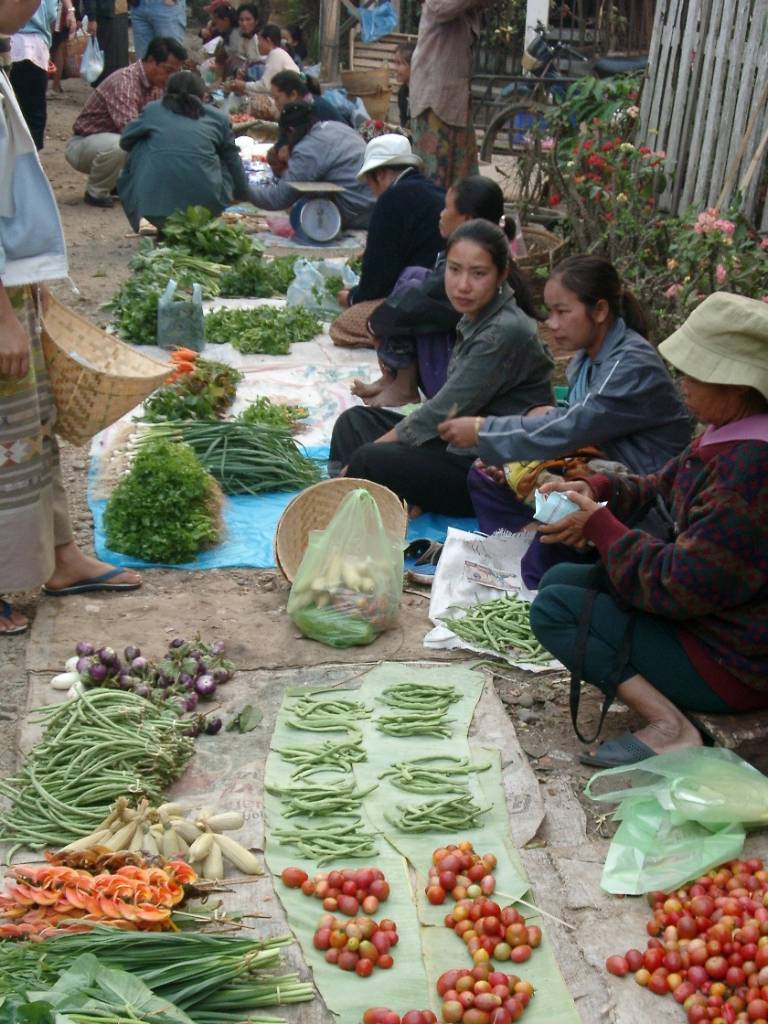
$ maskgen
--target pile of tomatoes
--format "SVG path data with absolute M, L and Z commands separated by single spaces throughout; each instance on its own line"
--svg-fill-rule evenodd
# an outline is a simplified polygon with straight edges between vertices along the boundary
M 474 850 L 471 842 L 466 841 L 459 844 L 439 848 L 434 851 L 428 874 L 428 881 L 425 891 L 429 902 L 436 905 L 442 904 L 449 893 L 455 901 L 491 895 L 495 888 L 495 879 L 492 873 L 498 861 L 493 854 L 478 855 Z
M 375 968 L 390 969 L 394 962 L 389 950 L 399 942 L 395 921 L 387 919 L 377 922 L 367 917 L 357 917 L 348 922 L 341 922 L 331 914 L 325 914 L 320 919 L 313 937 L 313 946 L 324 953 L 328 963 L 337 965 L 342 970 L 353 971 L 360 977 L 369 977 Z
M 731 861 L 674 893 L 655 892 L 648 897 L 654 915 L 646 927 L 650 937 L 645 952 L 632 948 L 623 955 L 609 957 L 605 966 L 610 973 L 621 977 L 633 971 L 635 981 L 658 995 L 670 994 L 686 1010 L 689 1024 L 711 1021 L 722 1024 L 745 1021 L 768 1024 L 768 873 L 759 859 Z
M 430 1010 L 409 1010 L 402 1017 L 396 1012 L 384 1007 L 373 1007 L 365 1011 L 362 1019 L 364 1024 L 437 1024 L 437 1016 Z
M 300 888 L 304 894 L 322 900 L 324 910 L 331 912 L 339 912 L 347 916 L 354 917 L 362 910 L 365 915 L 377 913 L 380 903 L 388 900 L 390 889 L 383 873 L 377 868 L 349 868 L 317 873 L 311 881 L 305 871 L 296 867 L 290 867 L 283 870 L 281 877 L 284 884 L 291 888 Z
M 452 911 L 444 920 L 446 927 L 452 928 L 464 942 L 475 964 L 486 963 L 492 958 L 498 961 L 511 961 L 515 963 L 523 963 L 529 959 L 534 948 L 540 945 L 542 937 L 541 929 L 536 926 L 526 926 L 525 920 L 513 906 L 501 908 L 498 903 L 483 897 L 473 899 L 463 899 L 456 903 Z
M 448 1024 L 508 1024 L 520 1019 L 534 992 L 532 985 L 516 976 L 494 971 L 487 965 L 477 965 L 472 969 L 457 969 L 446 972 L 438 979 L 437 990 L 442 999 L 442 1020 Z

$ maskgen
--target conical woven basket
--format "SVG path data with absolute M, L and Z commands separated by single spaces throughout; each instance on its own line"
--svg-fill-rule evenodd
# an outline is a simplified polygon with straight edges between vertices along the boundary
M 54 428 L 59 436 L 75 445 L 82 445 L 140 403 L 166 379 L 170 371 L 168 366 L 139 352 L 103 331 L 51 297 L 49 310 L 43 320 L 42 343 L 57 412 Z
M 323 481 L 308 488 L 295 497 L 284 510 L 277 527 L 274 546 L 276 563 L 288 581 L 292 583 L 307 547 L 310 531 L 326 529 L 342 500 L 353 490 L 363 488 L 369 491 L 376 501 L 385 529 L 395 538 L 405 537 L 408 521 L 405 505 L 394 492 L 379 484 L 366 480 L 342 477 Z

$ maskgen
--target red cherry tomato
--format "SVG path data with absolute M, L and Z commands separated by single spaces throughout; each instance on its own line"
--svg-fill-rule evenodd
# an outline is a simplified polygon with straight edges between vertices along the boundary
M 281 874 L 281 880 L 288 888 L 300 888 L 304 883 L 308 881 L 308 873 L 297 867 L 286 867 Z
M 610 973 L 618 977 L 623 977 L 629 972 L 630 968 L 626 958 L 621 956 L 611 956 L 606 961 L 606 970 Z

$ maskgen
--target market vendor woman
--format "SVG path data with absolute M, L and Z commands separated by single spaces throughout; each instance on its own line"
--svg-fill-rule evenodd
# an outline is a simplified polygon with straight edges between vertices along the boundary
M 603 572 L 596 584 L 593 567 L 562 564 L 545 574 L 531 612 L 532 628 L 541 642 L 569 668 L 581 659 L 583 679 L 611 695 L 616 678 L 616 697 L 648 722 L 640 731 L 605 742 L 583 761 L 597 766 L 627 765 L 654 755 L 701 744 L 701 737 L 684 712 L 729 713 L 768 707 L 768 305 L 724 292 L 709 296 L 659 350 L 682 375 L 682 393 L 689 410 L 707 429 L 681 454 L 652 476 L 596 475 L 583 481 L 550 483 L 541 489 L 565 491 L 580 510 L 539 530 L 545 542 L 596 546 Z M 631 516 L 660 498 L 669 513 L 670 530 L 663 538 L 625 524 Z M 581 618 L 589 623 L 584 644 L 578 643 Z
M 462 317 L 457 327 L 457 338 L 443 388 L 406 417 L 387 409 L 357 407 L 347 410 L 335 423 L 331 442 L 330 471 L 374 481 L 389 487 L 411 506 L 412 515 L 424 511 L 467 517 L 473 513 L 467 485 L 467 472 L 477 454 L 451 448 L 438 437 L 438 425 L 449 415 L 511 414 L 551 400 L 552 359 L 539 340 L 535 321 L 521 311 L 506 280 L 509 266 L 508 239 L 500 228 L 484 220 L 472 220 L 455 229 L 446 246 L 445 288 L 448 298 Z

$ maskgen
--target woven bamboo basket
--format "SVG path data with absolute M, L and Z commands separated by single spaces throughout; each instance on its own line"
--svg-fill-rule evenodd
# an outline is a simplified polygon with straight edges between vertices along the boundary
M 538 224 L 525 224 L 523 228 L 523 236 L 527 249 L 527 255 L 516 260 L 518 266 L 523 270 L 532 270 L 538 267 L 544 266 L 551 270 L 567 242 Z
M 49 309 L 43 321 L 42 344 L 57 412 L 54 428 L 59 436 L 75 445 L 82 445 L 144 400 L 153 391 L 164 382 L 170 372 L 168 366 L 139 352 L 106 333 L 51 297 Z
M 386 119 L 389 109 L 391 89 L 389 77 L 389 71 L 386 67 L 363 70 L 351 70 L 341 71 L 341 78 L 342 84 L 350 98 L 361 98 L 371 119 L 376 120 Z
M 306 549 L 310 533 L 327 527 L 343 499 L 353 490 L 363 488 L 370 492 L 377 504 L 385 530 L 394 537 L 405 537 L 408 521 L 405 505 L 391 490 L 379 484 L 366 480 L 342 477 L 323 481 L 308 488 L 295 497 L 285 509 L 278 523 L 274 543 L 276 564 L 289 582 L 293 582 Z

